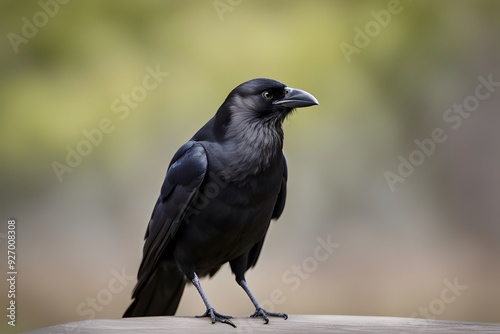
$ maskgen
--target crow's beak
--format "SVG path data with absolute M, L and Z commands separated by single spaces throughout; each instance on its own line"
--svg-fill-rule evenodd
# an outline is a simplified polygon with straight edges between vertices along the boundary
M 318 101 L 314 96 L 307 92 L 299 89 L 287 87 L 285 87 L 286 92 L 285 96 L 281 99 L 274 101 L 273 104 L 280 105 L 290 108 L 295 108 L 306 107 L 315 105 L 319 105 Z

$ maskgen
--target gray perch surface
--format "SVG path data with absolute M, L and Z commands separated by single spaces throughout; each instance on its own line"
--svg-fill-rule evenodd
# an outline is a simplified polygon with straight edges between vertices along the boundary
M 234 324 L 239 328 L 233 328 L 226 324 L 218 323 L 212 325 L 208 318 L 180 317 L 171 316 L 161 317 L 152 317 L 117 319 L 105 319 L 87 320 L 48 327 L 29 332 L 34 334 L 101 333 L 107 334 L 118 333 L 236 333 L 344 333 L 396 333 L 400 334 L 415 333 L 500 333 L 500 323 L 478 323 L 420 319 L 383 317 L 324 315 L 290 315 L 288 319 L 271 318 L 269 324 L 265 325 L 261 319 L 254 319 L 242 317 L 235 317 Z

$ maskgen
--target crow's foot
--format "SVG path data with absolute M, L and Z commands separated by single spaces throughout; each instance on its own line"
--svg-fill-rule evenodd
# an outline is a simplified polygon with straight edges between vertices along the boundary
M 227 324 L 235 328 L 237 328 L 236 327 L 233 322 L 228 319 L 234 318 L 231 316 L 229 316 L 221 314 L 217 312 L 212 308 L 210 308 L 206 310 L 206 312 L 202 315 L 196 316 L 196 318 L 210 317 L 213 325 L 215 322 L 219 322 Z
M 266 325 L 267 324 L 269 323 L 269 316 L 276 317 L 280 317 L 285 319 L 285 321 L 288 317 L 288 315 L 284 313 L 272 312 L 267 311 L 261 308 L 257 308 L 255 312 L 255 313 L 250 316 L 251 318 L 255 318 L 260 317 L 264 319 Z

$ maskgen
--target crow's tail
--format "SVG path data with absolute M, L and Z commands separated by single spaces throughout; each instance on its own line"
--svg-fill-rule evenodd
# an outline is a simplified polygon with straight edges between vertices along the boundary
M 183 275 L 175 265 L 163 265 L 158 267 L 144 287 L 139 291 L 134 291 L 134 299 L 132 303 L 122 317 L 162 316 L 167 315 L 174 315 L 180 302 L 185 286 L 186 281 Z

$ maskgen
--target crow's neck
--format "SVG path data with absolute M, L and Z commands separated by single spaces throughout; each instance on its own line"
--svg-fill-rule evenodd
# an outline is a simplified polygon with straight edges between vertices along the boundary
M 226 162 L 227 170 L 227 177 L 231 180 L 242 180 L 249 176 L 255 175 L 264 171 L 272 165 L 282 154 L 283 140 L 282 120 L 270 118 L 256 118 L 254 114 L 246 114 L 241 112 L 232 115 L 229 125 L 226 129 L 226 146 L 230 154 L 231 160 Z

